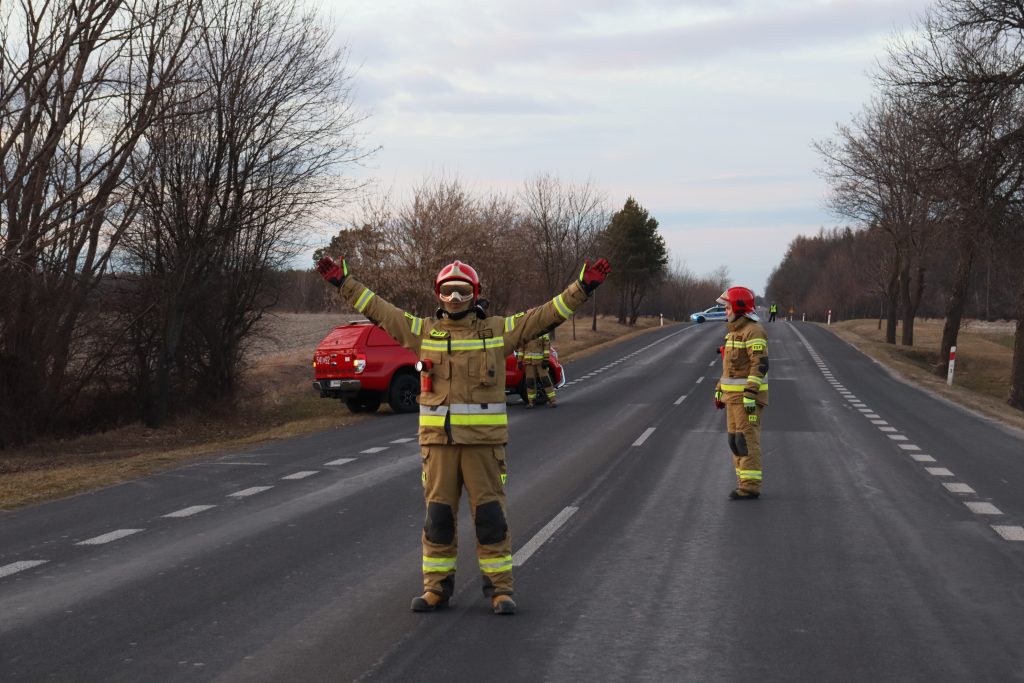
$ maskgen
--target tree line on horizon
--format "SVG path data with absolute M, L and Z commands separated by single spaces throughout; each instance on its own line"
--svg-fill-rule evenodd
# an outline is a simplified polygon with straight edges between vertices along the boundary
M 767 298 L 821 321 L 829 309 L 838 317 L 877 317 L 885 323 L 885 341 L 895 345 L 898 323 L 902 323 L 900 343 L 914 345 L 914 322 L 919 315 L 944 319 L 942 339 L 935 355 L 934 372 L 945 377 L 949 356 L 965 317 L 1016 319 L 1015 340 L 1006 402 L 1024 410 L 1024 271 L 1018 263 L 1024 240 L 1024 5 L 1014 0 L 937 0 L 912 31 L 893 39 L 873 76 L 874 92 L 870 102 L 848 123 L 839 123 L 833 137 L 813 143 L 822 161 L 820 173 L 830 186 L 829 206 L 849 227 L 822 230 L 817 236 L 796 238 L 768 280 Z

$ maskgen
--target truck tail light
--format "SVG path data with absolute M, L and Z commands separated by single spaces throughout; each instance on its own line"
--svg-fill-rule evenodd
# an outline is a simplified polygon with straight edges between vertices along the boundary
M 365 370 L 366 364 L 366 359 L 365 355 L 361 354 L 357 354 L 353 361 L 353 365 L 355 374 L 361 374 Z

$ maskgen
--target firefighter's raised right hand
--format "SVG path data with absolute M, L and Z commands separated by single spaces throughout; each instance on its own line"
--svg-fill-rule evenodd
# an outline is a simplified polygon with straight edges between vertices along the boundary
M 348 274 L 349 274 L 346 261 L 343 257 L 340 264 L 329 256 L 324 256 L 316 263 L 316 269 L 320 273 L 324 280 L 333 285 L 340 288 Z
M 723 394 L 721 390 L 716 390 L 714 396 L 714 401 L 716 409 L 720 410 L 725 408 L 725 404 L 722 400 Z

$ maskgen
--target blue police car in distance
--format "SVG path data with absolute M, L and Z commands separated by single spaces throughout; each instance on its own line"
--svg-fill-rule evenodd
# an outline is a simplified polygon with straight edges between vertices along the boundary
M 703 311 L 694 313 L 689 316 L 692 322 L 702 323 L 706 321 L 725 321 L 726 319 L 725 307 L 722 305 L 715 305 Z

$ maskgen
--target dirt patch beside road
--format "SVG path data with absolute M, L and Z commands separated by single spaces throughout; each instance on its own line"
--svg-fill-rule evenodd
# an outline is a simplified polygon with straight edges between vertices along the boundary
M 312 355 L 317 343 L 335 326 L 359 317 L 353 314 L 304 314 L 282 313 L 266 317 L 247 355 L 247 369 L 237 405 L 218 414 L 204 413 L 180 417 L 165 429 L 153 430 L 137 424 L 70 440 L 42 440 L 22 449 L 0 451 L 0 511 L 104 487 L 171 468 L 241 446 L 333 428 L 341 428 L 358 421 L 385 418 L 386 406 L 380 413 L 353 415 L 337 400 L 320 399 L 312 388 Z M 603 347 L 658 328 L 658 318 L 641 318 L 635 328 L 616 324 L 615 319 L 599 318 L 597 333 L 590 331 L 590 318 L 577 319 L 575 340 L 570 322 L 557 329 L 554 344 L 563 362 L 582 357 Z

